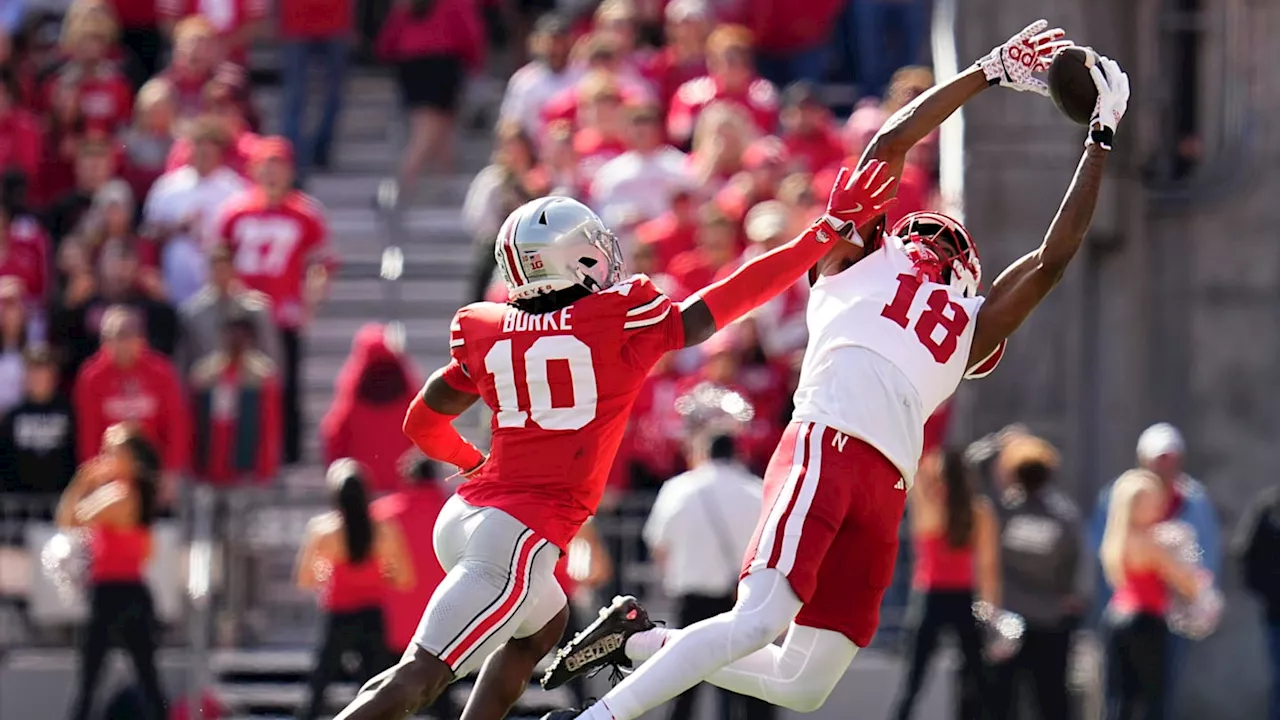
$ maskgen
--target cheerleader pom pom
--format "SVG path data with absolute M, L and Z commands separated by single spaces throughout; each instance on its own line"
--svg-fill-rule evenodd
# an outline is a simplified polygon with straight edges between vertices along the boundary
M 80 532 L 59 532 L 50 538 L 41 549 L 40 558 L 42 572 L 64 599 L 72 599 L 81 591 L 88 568 L 88 555 L 83 536 Z
M 1216 629 L 1221 619 L 1225 604 L 1223 595 L 1214 585 L 1212 577 L 1206 570 L 1199 574 L 1199 590 L 1194 599 L 1189 601 L 1175 595 L 1171 599 L 1170 605 L 1166 615 L 1167 623 L 1172 632 L 1192 640 L 1201 640 L 1212 634 Z
M 995 607 L 982 600 L 973 604 L 973 612 L 983 636 L 984 655 L 988 662 L 1000 663 L 1007 661 L 1016 655 L 1021 648 L 1026 627 L 1024 618 L 1018 614 Z

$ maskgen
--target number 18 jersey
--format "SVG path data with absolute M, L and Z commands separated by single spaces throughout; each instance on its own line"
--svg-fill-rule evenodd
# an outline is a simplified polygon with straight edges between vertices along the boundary
M 925 420 L 953 394 L 966 371 L 982 297 L 967 298 L 944 285 L 919 279 L 899 240 L 889 237 L 881 247 L 838 275 L 820 277 L 811 289 L 807 312 L 809 338 L 795 400 L 794 419 L 823 424 L 868 442 L 894 463 L 910 486 L 922 452 Z M 968 373 L 974 377 L 994 369 L 1004 345 L 991 356 Z
M 477 303 L 458 310 L 451 327 L 451 364 L 445 375 L 450 384 L 478 393 L 493 412 L 490 458 L 478 473 L 461 486 L 458 493 L 468 504 L 501 509 L 561 548 L 566 548 L 583 523 L 594 513 L 602 495 L 633 404 L 646 376 L 665 352 L 684 346 L 684 334 L 680 311 L 647 277 L 639 274 L 603 292 L 593 294 L 551 314 L 531 315 L 506 304 Z

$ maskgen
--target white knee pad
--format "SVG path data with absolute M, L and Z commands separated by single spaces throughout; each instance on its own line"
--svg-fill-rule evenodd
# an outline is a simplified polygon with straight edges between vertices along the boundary
M 820 708 L 843 676 L 858 649 L 842 634 L 832 631 L 793 625 L 782 646 L 768 646 L 712 674 L 707 680 L 716 686 L 799 712 L 811 712 Z
M 787 630 L 802 605 L 784 575 L 774 569 L 748 575 L 739 583 L 737 603 L 727 615 L 732 622 L 731 645 L 731 655 L 736 658 L 769 645 Z
M 843 676 L 858 649 L 848 638 L 837 632 L 793 625 L 777 656 L 775 682 L 765 684 L 773 703 L 798 712 L 809 713 L 820 708 Z

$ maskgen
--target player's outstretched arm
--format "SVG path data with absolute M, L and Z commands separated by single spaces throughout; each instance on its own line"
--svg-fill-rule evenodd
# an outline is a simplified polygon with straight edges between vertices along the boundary
M 423 390 L 410 404 L 403 425 L 403 431 L 427 457 L 455 465 L 466 475 L 479 468 L 486 459 L 483 453 L 459 434 L 452 424 L 453 420 L 464 412 L 479 399 L 479 395 L 467 388 L 456 387 L 467 383 L 455 379 L 451 382 L 451 376 L 461 373 L 460 366 L 455 363 L 436 371 L 427 381 Z
M 1113 60 L 1103 57 L 1093 69 L 1094 80 L 1099 89 L 1099 99 L 1083 154 L 1070 187 L 1040 247 L 1015 262 L 998 277 L 980 310 L 969 359 L 971 364 L 982 361 L 993 353 L 1001 342 L 1017 329 L 1060 280 L 1070 262 L 1076 254 L 1091 223 L 1101 185 L 1105 163 L 1116 128 L 1127 107 L 1129 84 L 1127 76 Z
M 989 87 L 998 85 L 1019 91 L 1031 91 L 1048 96 L 1048 88 L 1033 74 L 1047 70 L 1055 53 L 1061 48 L 1072 44 L 1064 39 L 1065 32 L 1058 28 L 1048 29 L 1048 22 L 1042 19 L 1028 26 L 957 76 L 928 90 L 889 118 L 864 152 L 861 164 L 872 158 L 888 162 L 890 175 L 900 178 L 907 153 L 914 145 L 939 126 L 967 101 Z
M 842 167 L 831 191 L 826 213 L 797 238 L 745 263 L 729 276 L 699 291 L 682 303 L 680 308 L 686 347 L 699 344 L 716 332 L 771 299 L 796 282 L 832 248 L 832 240 L 837 237 L 861 246 L 862 240 L 855 228 L 880 214 L 895 200 L 897 178 L 887 173 L 885 162 L 872 161 L 854 172 Z

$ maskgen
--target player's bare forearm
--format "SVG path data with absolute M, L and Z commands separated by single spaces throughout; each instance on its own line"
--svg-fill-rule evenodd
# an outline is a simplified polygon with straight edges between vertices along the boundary
M 998 277 L 981 309 L 970 355 L 970 362 L 980 361 L 994 351 L 997 345 L 1015 331 L 1058 283 L 1078 251 L 1091 224 L 1101 185 L 1107 152 L 1094 143 L 1086 147 L 1070 187 L 1040 247 L 1015 262 Z
M 940 125 L 966 102 L 988 88 L 990 84 L 979 67 L 973 66 L 946 82 L 934 86 L 897 112 L 887 120 L 864 152 L 859 164 L 864 166 L 869 159 L 877 159 L 888 163 L 888 173 L 894 177 L 900 177 L 907 153 L 912 147 Z
M 745 263 L 729 276 L 706 287 L 682 303 L 680 307 L 686 347 L 699 344 L 724 327 L 773 298 L 796 282 L 840 240 L 835 238 L 835 232 L 820 221 L 791 241 Z

